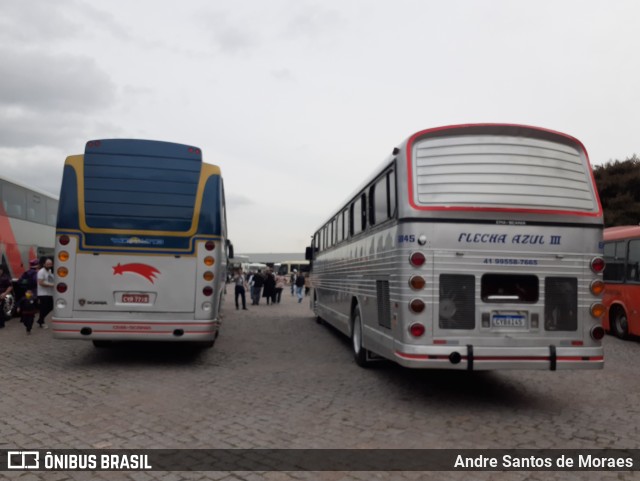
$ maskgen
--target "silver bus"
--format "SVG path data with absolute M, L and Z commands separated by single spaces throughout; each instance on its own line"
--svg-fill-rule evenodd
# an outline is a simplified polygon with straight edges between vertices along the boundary
M 542 128 L 505 124 L 471 124 L 436 128 L 417 132 L 397 146 L 383 164 L 316 230 L 307 254 L 311 267 L 312 308 L 319 321 L 325 321 L 351 338 L 355 360 L 361 367 L 383 357 L 407 367 L 478 370 L 507 369 L 598 369 L 603 367 L 602 329 L 603 214 L 586 151 L 577 138 Z

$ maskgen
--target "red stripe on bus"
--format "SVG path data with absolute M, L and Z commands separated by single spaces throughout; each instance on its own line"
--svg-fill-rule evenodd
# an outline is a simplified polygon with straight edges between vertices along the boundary
M 505 356 L 501 357 L 493 356 L 474 356 L 473 361 L 549 361 L 551 357 L 545 356 L 541 357 L 527 356 Z M 435 359 L 449 359 L 449 356 L 445 355 L 435 355 L 413 354 L 398 352 L 394 353 L 400 357 L 408 359 L 424 360 Z M 559 356 L 555 359 L 558 361 L 584 361 L 595 362 L 604 360 L 603 356 Z M 467 360 L 468 356 L 462 356 L 462 360 Z
M 93 330 L 91 334 L 98 333 L 122 333 L 133 334 L 131 333 L 140 334 L 173 334 L 174 331 L 162 331 L 140 330 Z M 184 334 L 198 334 L 215 333 L 215 330 L 206 330 L 204 331 L 184 331 L 183 335 Z M 80 333 L 80 330 L 60 329 L 52 329 L 53 332 L 59 332 Z M 90 339 L 89 337 L 86 339 Z
M 188 326 L 205 326 L 209 324 L 216 324 L 220 321 L 212 321 L 200 323 L 184 323 L 172 321 L 160 321 L 156 322 L 136 321 L 71 321 L 51 320 L 52 324 L 61 324 L 106 325 L 110 324 L 121 325 L 165 325 Z
M 11 224 L 3 205 L 0 201 L 0 244 L 4 244 L 6 251 L 6 257 L 8 261 L 11 272 L 10 273 L 13 277 L 17 277 L 21 276 L 24 270 L 21 256 L 15 236 L 12 230 Z M 33 254 L 31 258 L 36 257 Z

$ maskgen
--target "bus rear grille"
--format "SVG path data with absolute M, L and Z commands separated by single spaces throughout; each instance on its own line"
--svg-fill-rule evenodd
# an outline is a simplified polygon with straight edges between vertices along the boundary
M 391 328 L 391 319 L 389 285 L 389 281 L 376 281 L 377 298 L 378 320 L 379 325 L 387 328 Z
M 547 277 L 545 280 L 545 330 L 554 331 L 573 331 L 577 330 L 577 279 L 564 277 Z
M 441 274 L 439 280 L 440 283 L 439 288 L 440 292 L 439 299 L 439 327 L 442 329 L 475 329 L 475 277 L 472 275 Z

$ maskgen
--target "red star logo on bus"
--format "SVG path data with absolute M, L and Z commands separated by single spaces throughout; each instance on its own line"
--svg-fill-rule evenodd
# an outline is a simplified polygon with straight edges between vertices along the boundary
M 131 263 L 122 265 L 118 262 L 117 266 L 113 266 L 114 271 L 113 274 L 116 275 L 122 275 L 126 272 L 130 272 L 135 273 L 147 279 L 153 284 L 154 282 L 154 278 L 161 272 L 154 267 L 145 264 L 137 263 Z

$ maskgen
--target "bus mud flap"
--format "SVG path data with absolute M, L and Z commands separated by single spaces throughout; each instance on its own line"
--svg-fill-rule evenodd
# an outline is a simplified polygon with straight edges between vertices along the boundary
M 549 346 L 550 352 L 550 369 L 551 371 L 555 371 L 557 366 L 557 359 L 556 346 L 552 345 Z
M 474 358 L 473 347 L 472 345 L 467 345 L 467 370 L 472 371 L 473 369 Z

